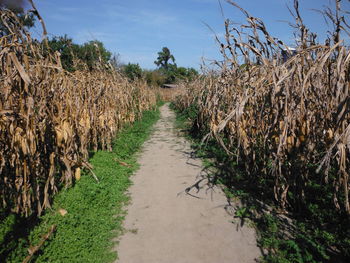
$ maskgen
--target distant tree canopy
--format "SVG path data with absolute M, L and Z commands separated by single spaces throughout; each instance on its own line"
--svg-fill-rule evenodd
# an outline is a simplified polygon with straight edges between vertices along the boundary
M 137 64 L 128 63 L 128 64 L 124 66 L 122 71 L 129 79 L 133 81 L 141 78 L 142 76 L 142 71 L 141 67 Z
M 155 70 L 143 70 L 139 64 L 131 63 L 124 65 L 120 60 L 120 54 L 113 54 L 105 48 L 102 42 L 95 40 L 87 42 L 83 44 L 75 44 L 71 38 L 66 35 L 63 36 L 57 36 L 50 39 L 48 41 L 50 52 L 60 52 L 62 67 L 66 70 L 71 72 L 87 66 L 89 70 L 93 70 L 99 68 L 99 66 L 109 62 L 113 68 L 121 73 L 132 81 L 143 78 L 147 81 L 148 85 L 153 86 L 160 86 L 167 83 L 170 84 L 179 81 L 192 81 L 199 73 L 193 68 L 178 67 L 175 63 L 175 58 L 167 47 L 163 48 L 161 52 L 158 52 L 158 57 L 155 63 L 160 67 Z
M 65 36 L 54 37 L 48 41 L 49 46 L 52 51 L 54 52 L 58 51 L 61 55 L 61 61 L 63 68 L 69 71 L 74 71 L 73 61 L 74 59 L 74 55 L 78 49 L 80 47 L 79 46 L 75 44 L 74 45 L 72 40 L 70 37 L 69 39 L 67 35 L 63 35 Z
M 106 63 L 111 60 L 112 53 L 105 48 L 102 42 L 96 40 L 90 41 L 81 45 L 73 43 L 73 40 L 66 35 L 62 36 L 54 37 L 47 42 L 52 52 L 58 51 L 61 55 L 61 62 L 64 69 L 69 71 L 73 71 L 79 69 L 79 66 L 74 64 L 74 59 L 77 59 L 82 62 L 91 70 L 92 70 L 98 67 L 98 65 Z
M 183 80 L 187 80 L 191 81 L 194 80 L 195 77 L 198 76 L 198 71 L 196 69 L 192 68 L 178 67 L 176 70 L 176 77 Z
M 95 40 L 94 40 L 83 44 L 78 50 L 77 57 L 88 64 L 89 69 L 92 69 L 96 67 L 96 64 L 101 63 L 106 63 L 111 59 L 112 53 L 105 48 L 103 43 L 99 41 Z
M 158 52 L 158 56 L 156 61 L 154 63 L 159 67 L 159 71 L 160 75 L 164 75 L 162 79 L 163 83 L 161 84 L 169 83 L 167 84 L 174 83 L 179 80 L 193 80 L 196 75 L 197 77 L 198 73 L 194 68 L 177 67 L 176 63 L 175 62 L 175 58 L 167 47 L 162 47 L 162 51 Z M 169 63 L 169 61 L 173 61 L 173 64 Z
M 163 51 L 158 52 L 158 56 L 156 61 L 154 63 L 159 67 L 165 70 L 168 70 L 169 68 L 169 66 L 175 66 L 176 68 L 175 59 L 173 55 L 172 55 L 170 51 L 167 47 L 163 47 L 162 50 Z M 174 64 L 169 64 L 170 59 Z
M 143 73 L 146 81 L 149 86 L 159 87 L 167 82 L 166 80 L 166 76 L 163 74 L 158 70 L 144 70 Z

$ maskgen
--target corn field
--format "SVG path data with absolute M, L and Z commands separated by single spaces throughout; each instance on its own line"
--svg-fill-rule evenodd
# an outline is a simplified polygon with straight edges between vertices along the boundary
M 322 185 L 328 185 L 332 190 L 332 201 L 335 210 L 350 215 L 349 188 L 350 116 L 349 112 L 350 92 L 350 55 L 349 48 L 341 37 L 348 36 L 349 27 L 342 13 L 339 0 L 335 1 L 335 8 L 327 8 L 323 13 L 335 30 L 328 35 L 324 44 L 319 43 L 315 34 L 306 27 L 300 14 L 298 1 L 294 1 L 294 8 L 291 12 L 296 20 L 294 26 L 297 38 L 295 54 L 280 40 L 270 35 L 263 21 L 254 17 L 231 0 L 227 3 L 239 9 L 246 18 L 246 24 L 238 26 L 227 19 L 225 23 L 225 39 L 221 40 L 217 37 L 224 60 L 215 62 L 220 67 L 219 71 L 200 78 L 187 87 L 187 92 L 175 100 L 174 105 L 181 110 L 195 104 L 199 110 L 194 125 L 196 129 L 209 131 L 203 140 L 213 138 L 231 158 L 243 166 L 247 176 L 253 181 L 264 179 L 272 181 L 271 190 L 281 210 L 285 211 L 305 202 L 306 197 L 311 197 L 306 185 L 311 182 L 316 182 Z M 288 59 L 284 60 L 281 54 L 282 50 L 286 51 Z M 297 201 L 292 204 L 290 196 Z
M 59 53 L 53 54 L 48 53 L 44 44 L 32 39 L 29 33 L 24 30 L 16 16 L 9 11 L 1 10 L 1 21 L 10 33 L 0 38 L 0 72 L 1 76 L 0 87 L 0 187 L 1 209 L 10 209 L 14 212 L 28 216 L 33 212 L 41 214 L 44 209 L 49 207 L 53 195 L 62 187 L 68 187 L 76 180 L 80 179 L 82 169 L 92 170 L 88 162 L 89 151 L 98 149 L 111 150 L 113 140 L 124 124 L 132 122 L 140 117 L 142 111 L 153 108 L 156 103 L 156 94 L 142 82 L 130 83 L 107 65 L 101 65 L 94 71 L 82 70 L 71 73 L 62 70 Z

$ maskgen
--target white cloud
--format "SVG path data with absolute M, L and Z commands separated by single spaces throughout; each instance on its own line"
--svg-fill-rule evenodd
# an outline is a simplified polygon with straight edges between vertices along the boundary
M 163 11 L 158 10 L 142 9 L 131 9 L 123 6 L 119 4 L 113 4 L 109 5 L 104 5 L 103 7 L 104 11 L 100 13 L 95 15 L 106 18 L 107 17 L 110 19 L 116 20 L 120 19 L 120 22 L 137 24 L 142 22 L 142 25 L 152 25 L 163 26 L 175 22 L 179 19 L 171 13 L 167 13 Z

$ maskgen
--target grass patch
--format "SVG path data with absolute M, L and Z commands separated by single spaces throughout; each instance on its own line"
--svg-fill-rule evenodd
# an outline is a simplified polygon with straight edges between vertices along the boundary
M 20 219 L 13 215 L 6 217 L 6 224 L 0 224 L 0 239 L 2 247 L 0 251 L 2 257 L 0 262 L 22 262 L 28 254 L 27 248 L 38 245 L 44 236 L 49 230 L 52 225 L 56 225 L 56 230 L 33 257 L 31 262 L 109 262 L 113 262 L 116 258 L 116 253 L 111 251 L 114 244 L 112 239 L 122 232 L 122 223 L 126 213 L 123 207 L 129 201 L 126 191 L 131 184 L 130 177 L 138 168 L 136 154 L 150 134 L 153 126 L 160 116 L 160 111 L 145 111 L 141 120 L 124 128 L 119 134 L 114 143 L 113 152 L 100 151 L 93 153 L 90 162 L 94 168 L 94 172 L 99 180 L 99 184 L 87 171 L 73 187 L 63 190 L 55 197 L 52 209 L 46 212 L 32 228 L 25 230 L 29 233 L 18 236 L 15 232 Z M 59 212 L 60 208 L 66 210 L 67 214 L 63 217 Z M 12 239 L 12 242 L 4 242 Z

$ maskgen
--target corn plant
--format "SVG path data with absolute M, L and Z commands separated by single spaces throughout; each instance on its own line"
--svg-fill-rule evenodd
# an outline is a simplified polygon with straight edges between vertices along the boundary
M 214 74 L 208 74 L 189 85 L 186 92 L 174 101 L 177 108 L 183 109 L 194 103 L 198 105 L 198 115 L 194 125 L 201 130 L 207 130 L 209 134 L 203 139 L 214 138 L 232 159 L 243 166 L 250 180 L 257 180 L 261 178 L 269 178 L 273 183 L 274 197 L 282 212 L 294 207 L 305 204 L 307 194 L 307 184 L 312 181 L 329 186 L 333 189 L 332 200 L 335 209 L 350 215 L 349 194 L 349 151 L 350 147 L 349 80 L 350 56 L 349 49 L 342 37 L 348 33 L 349 28 L 340 6 L 341 0 L 336 0 L 334 9 L 328 8 L 322 14 L 334 25 L 334 29 L 323 44 L 319 43 L 315 34 L 310 31 L 304 23 L 299 11 L 299 2 L 294 0 L 294 9 L 290 10 L 295 19 L 296 53 L 292 51 L 284 42 L 271 35 L 263 21 L 253 16 L 232 1 L 228 0 L 229 4 L 239 9 L 246 18 L 246 24 L 238 25 L 225 19 L 225 36 L 223 41 L 216 37 L 224 60 L 215 62 L 221 69 Z M 282 52 L 286 52 L 288 59 L 283 59 Z M 289 202 L 292 194 L 294 203 Z
M 1 208 L 28 216 L 34 212 L 40 215 L 44 209 L 50 207 L 52 196 L 62 187 L 67 187 L 80 178 L 82 169 L 92 170 L 92 166 L 88 162 L 89 150 L 103 149 L 108 150 L 112 149 L 113 140 L 124 124 L 132 122 L 140 117 L 142 111 L 150 109 L 156 104 L 156 93 L 141 81 L 131 83 L 113 70 L 109 65 L 102 64 L 92 71 L 84 69 L 71 73 L 62 69 L 59 53 L 48 52 L 45 44 L 32 39 L 30 35 L 21 25 L 19 21 L 13 13 L 7 10 L 0 10 L 1 22 L 7 28 L 10 33 L 0 38 L 0 188 Z

